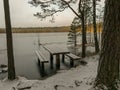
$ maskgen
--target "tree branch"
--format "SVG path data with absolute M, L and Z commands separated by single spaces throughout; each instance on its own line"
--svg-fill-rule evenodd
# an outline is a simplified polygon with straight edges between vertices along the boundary
M 77 17 L 81 18 L 81 16 L 77 13 L 76 12 L 69 4 L 69 3 L 64 0 L 60 0 L 62 1 L 66 4 L 68 5 L 68 6 L 73 12 Z M 81 1 L 82 0 L 80 0 L 80 1 Z

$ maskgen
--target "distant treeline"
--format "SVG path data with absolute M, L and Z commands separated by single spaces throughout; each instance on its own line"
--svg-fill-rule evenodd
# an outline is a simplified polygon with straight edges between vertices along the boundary
M 44 33 L 47 32 L 45 33 L 50 32 L 69 32 L 70 28 L 70 26 L 62 26 L 60 27 L 35 27 L 21 28 L 12 28 L 12 32 L 15 33 Z M 93 32 L 93 28 L 91 23 L 90 25 L 87 25 L 87 32 Z M 102 24 L 101 23 L 97 25 L 98 31 L 100 31 L 101 33 L 102 28 L 101 30 L 102 26 Z M 0 33 L 5 33 L 5 29 L 1 28 L 0 29 Z M 81 28 L 80 28 L 76 30 L 79 32 L 81 32 Z
M 12 32 L 15 33 L 35 33 L 42 32 L 40 33 L 44 32 L 42 33 L 49 32 L 67 32 L 71 29 L 70 28 L 69 26 L 65 26 L 61 27 L 36 27 L 22 28 L 12 28 Z M 1 27 L 0 32 L 1 33 L 5 33 L 5 29 L 2 29 Z

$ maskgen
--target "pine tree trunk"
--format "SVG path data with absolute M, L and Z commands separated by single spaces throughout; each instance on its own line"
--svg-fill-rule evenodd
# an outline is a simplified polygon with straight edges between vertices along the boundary
M 117 83 L 116 81 L 120 79 L 119 75 L 120 53 L 120 0 L 106 0 L 105 10 L 104 17 L 103 29 L 102 38 L 101 53 L 99 62 L 98 73 L 96 80 L 96 81 L 95 85 L 99 87 L 99 86 L 104 85 L 110 89 L 107 90 L 118 90 L 115 86 L 116 82 Z
M 86 41 L 86 34 L 85 27 L 84 14 L 81 20 L 82 20 L 82 57 L 83 59 L 86 55 L 86 45 L 85 47 Z
M 97 36 L 97 31 L 96 18 L 96 0 L 93 0 L 93 22 L 94 34 L 95 47 L 95 53 L 98 53 L 99 51 L 99 46 Z
M 6 32 L 7 44 L 7 48 L 8 62 L 8 79 L 12 80 L 15 79 L 15 72 L 14 61 L 13 48 L 12 38 L 11 25 L 10 18 L 9 5 L 9 0 L 3 0 L 4 4 L 5 20 L 6 28 Z
M 75 36 L 75 40 L 74 47 L 78 46 L 77 45 L 77 39 L 76 28 L 75 30 L 75 34 L 74 38 Z

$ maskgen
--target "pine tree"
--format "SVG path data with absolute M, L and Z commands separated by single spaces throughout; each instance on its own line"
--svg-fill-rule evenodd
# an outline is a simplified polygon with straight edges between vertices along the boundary
M 5 20 L 6 30 L 7 46 L 7 50 L 8 60 L 8 79 L 13 80 L 14 80 L 16 76 L 15 72 L 14 61 L 13 47 L 12 36 L 11 23 L 10 17 L 9 4 L 9 0 L 3 0 L 4 4 Z
M 77 35 L 77 30 L 80 26 L 80 22 L 79 18 L 75 17 L 70 27 L 70 30 L 68 36 L 68 43 L 74 46 L 75 48 L 77 45 L 77 39 L 78 33 Z
M 95 53 L 98 53 L 99 51 L 99 45 L 97 35 L 97 30 L 96 17 L 96 0 L 93 0 L 93 22 L 94 34 L 95 47 Z
M 118 90 L 117 86 L 115 85 L 117 85 L 120 78 L 120 66 L 119 68 L 120 62 L 120 0 L 106 0 L 105 3 L 105 7 L 104 20 L 103 27 L 102 38 L 101 51 L 100 60 L 99 58 L 98 74 L 97 74 L 95 86 L 101 88 L 104 88 L 105 85 L 108 89 L 109 90 Z M 103 90 L 105 89 L 101 89 Z

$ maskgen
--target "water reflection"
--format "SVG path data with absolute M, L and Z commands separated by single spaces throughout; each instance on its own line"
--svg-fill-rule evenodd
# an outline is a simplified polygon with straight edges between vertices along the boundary
M 29 79 L 40 79 L 39 66 L 38 68 L 37 62 L 37 58 L 35 54 L 35 50 L 36 50 L 39 48 L 37 47 L 38 43 L 38 34 L 36 33 L 31 33 L 29 34 L 25 33 L 21 34 L 17 33 L 18 34 L 13 34 L 14 55 L 15 61 L 16 74 L 19 76 L 24 76 Z M 67 33 L 40 33 L 39 36 L 40 38 L 40 42 L 44 44 L 47 43 L 58 43 L 59 41 L 59 46 L 61 43 L 61 48 L 63 45 L 63 48 L 66 47 L 67 37 Z M 6 43 L 6 39 L 5 34 L 0 34 L 0 64 L 7 64 L 7 60 Z M 0 79 L 1 79 L 7 76 L 7 74 L 0 74 Z M 49 64 L 46 65 L 47 72 L 50 72 L 49 68 Z

